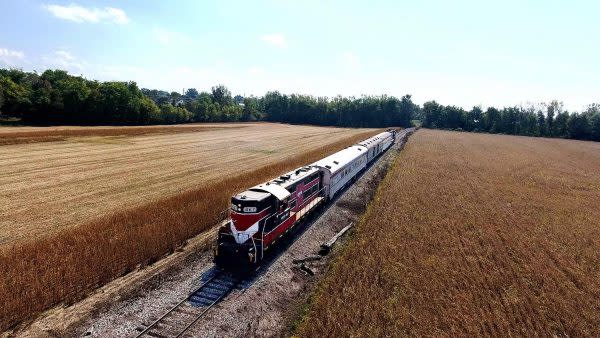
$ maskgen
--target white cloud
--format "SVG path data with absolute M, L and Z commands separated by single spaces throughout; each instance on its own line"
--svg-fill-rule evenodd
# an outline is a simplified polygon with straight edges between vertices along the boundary
M 96 23 L 103 22 L 110 22 L 118 24 L 126 24 L 130 21 L 127 15 L 122 9 L 110 7 L 105 7 L 101 9 L 97 8 L 88 8 L 73 4 L 66 6 L 52 4 L 42 6 L 56 17 L 62 19 L 77 22 L 77 23 L 88 22 Z
M 112 18 L 113 21 L 118 24 L 125 24 L 129 22 L 130 20 L 126 14 L 122 9 L 110 7 L 105 7 L 104 11 L 107 17 Z
M 71 61 L 75 60 L 75 57 L 73 55 L 66 51 L 62 50 L 59 50 L 55 52 L 55 55 L 61 59 L 62 60 L 67 61 Z
M 22 61 L 25 57 L 24 53 L 21 51 L 12 50 L 4 48 L 0 48 L 0 62 L 5 64 L 8 65 L 15 65 L 18 61 Z
M 85 68 L 85 63 L 79 60 L 69 52 L 64 50 L 58 50 L 53 53 L 49 55 L 42 56 L 43 67 L 46 69 L 56 68 L 66 70 L 72 73 L 82 73 L 86 67 Z
M 261 36 L 260 39 L 265 42 L 275 46 L 278 47 L 282 48 L 286 46 L 288 44 L 284 35 L 280 33 L 275 33 L 273 34 L 269 34 Z
M 359 59 L 354 53 L 350 52 L 346 52 L 342 54 L 343 62 L 350 68 L 355 69 L 359 67 L 360 65 L 360 61 Z

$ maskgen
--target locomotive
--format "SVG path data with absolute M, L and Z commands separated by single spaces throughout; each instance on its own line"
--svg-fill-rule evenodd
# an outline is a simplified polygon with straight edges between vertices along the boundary
M 322 205 L 333 199 L 346 185 L 357 177 L 378 156 L 394 144 L 396 135 L 395 130 L 388 130 L 342 150 L 311 164 L 296 169 L 269 181 L 232 196 L 228 219 L 219 227 L 214 255 L 214 260 L 217 265 L 224 268 L 246 267 L 256 265 L 263 259 L 267 251 L 283 236 L 301 222 L 301 220 Z

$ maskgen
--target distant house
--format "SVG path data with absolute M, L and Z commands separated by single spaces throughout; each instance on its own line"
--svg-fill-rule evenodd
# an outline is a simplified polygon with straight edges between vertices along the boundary
M 179 106 L 184 105 L 194 100 L 193 98 L 186 96 L 182 96 L 178 98 L 174 101 L 174 105 L 176 106 Z

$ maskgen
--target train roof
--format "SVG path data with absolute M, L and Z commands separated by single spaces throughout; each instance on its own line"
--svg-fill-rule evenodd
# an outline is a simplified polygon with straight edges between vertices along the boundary
M 366 146 L 364 147 L 370 148 L 379 143 L 383 139 L 387 137 L 391 137 L 392 135 L 391 136 L 392 133 L 388 131 L 377 134 L 377 135 L 374 136 L 359 143 L 357 144 L 359 145 Z
M 312 165 L 323 168 L 326 168 L 333 173 L 337 172 L 362 154 L 364 154 L 367 150 L 365 146 L 359 145 L 354 145 L 340 151 L 318 161 Z
M 304 166 L 296 169 L 285 174 L 280 176 L 271 182 L 273 182 L 282 186 L 287 187 L 305 178 L 309 175 L 318 171 L 318 169 L 311 166 Z
M 265 199 L 269 197 L 270 195 L 269 193 L 261 191 L 252 190 L 250 189 L 238 194 L 232 197 L 238 200 L 247 200 L 260 201 Z
M 277 199 L 282 200 L 290 196 L 290 192 L 281 186 L 277 184 L 274 184 L 270 182 L 268 182 L 256 186 L 249 189 L 251 191 L 260 192 L 264 192 L 269 193 L 275 196 Z
M 310 166 L 304 166 L 293 170 L 267 182 L 250 188 L 250 190 L 255 191 L 263 191 L 272 194 L 280 200 L 282 200 L 290 196 L 290 192 L 286 188 L 295 183 L 303 179 L 307 176 L 318 171 L 318 169 Z

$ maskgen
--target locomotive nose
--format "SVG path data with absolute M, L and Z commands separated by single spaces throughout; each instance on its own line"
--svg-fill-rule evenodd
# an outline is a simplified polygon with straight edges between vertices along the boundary
M 247 227 L 239 228 L 233 220 L 230 223 L 230 229 L 235 241 L 239 244 L 245 243 L 247 241 L 256 233 L 259 231 L 259 223 L 257 222 Z
M 240 231 L 245 231 L 259 221 L 261 217 L 261 214 L 249 214 L 231 213 L 231 220 L 232 226 L 235 230 Z

